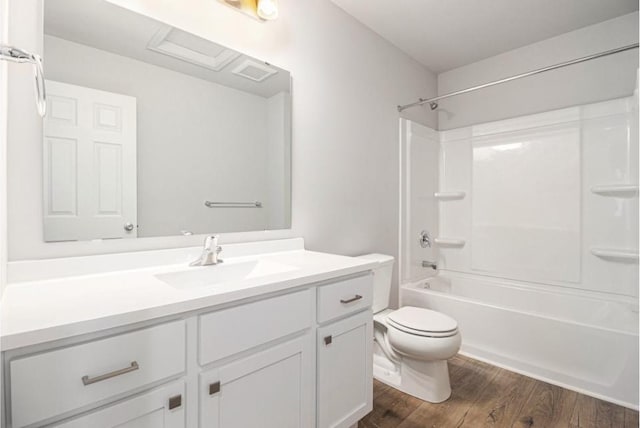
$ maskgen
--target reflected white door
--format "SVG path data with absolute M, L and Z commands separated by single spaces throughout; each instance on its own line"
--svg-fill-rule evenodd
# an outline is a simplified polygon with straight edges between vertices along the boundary
M 44 241 L 69 241 L 98 239 L 137 238 L 136 151 L 136 98 L 58 82 L 47 81 L 48 112 L 44 122 Z

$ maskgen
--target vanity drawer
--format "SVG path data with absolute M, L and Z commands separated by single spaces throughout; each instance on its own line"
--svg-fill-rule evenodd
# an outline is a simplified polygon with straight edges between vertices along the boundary
M 348 279 L 331 284 L 317 287 L 318 316 L 318 322 L 322 323 L 371 307 L 373 295 L 373 276 L 369 274 Z
M 10 362 L 12 426 L 16 428 L 32 424 L 144 386 L 185 372 L 185 321 L 176 321 L 150 328 L 14 360 Z
M 312 299 L 311 289 L 301 291 L 263 300 L 207 314 L 200 316 L 200 334 L 199 361 L 202 366 L 229 356 L 311 327 Z

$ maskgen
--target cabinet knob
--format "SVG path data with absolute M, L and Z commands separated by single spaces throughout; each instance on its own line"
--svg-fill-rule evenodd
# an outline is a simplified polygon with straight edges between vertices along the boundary
M 134 230 L 135 226 L 131 223 L 126 223 L 124 226 L 124 230 L 128 232 L 130 232 Z
M 170 397 L 169 400 L 169 410 L 173 410 L 173 409 L 181 407 L 182 403 L 182 396 L 180 395 L 176 395 L 178 396 Z
M 328 345 L 332 343 L 332 336 L 330 335 L 325 337 L 324 336 L 324 341 L 325 345 Z
M 219 392 L 220 392 L 221 386 L 220 382 L 219 381 L 209 385 L 209 395 L 213 395 Z

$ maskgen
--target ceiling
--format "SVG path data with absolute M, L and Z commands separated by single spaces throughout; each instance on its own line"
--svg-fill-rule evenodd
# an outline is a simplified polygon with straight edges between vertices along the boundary
M 231 50 L 223 46 L 179 30 L 101 0 L 45 0 L 44 5 L 44 31 L 46 35 L 57 37 L 127 57 L 161 67 L 267 98 L 279 93 L 290 91 L 290 75 L 287 71 Z M 150 47 L 160 34 L 167 40 L 196 52 L 205 60 L 214 60 L 216 55 L 227 52 L 233 59 L 225 63 L 218 71 L 152 50 Z M 233 73 L 247 61 L 260 66 L 265 66 L 276 72 L 259 83 Z M 47 51 L 45 47 L 44 57 L 46 66 Z
M 638 10 L 638 0 L 365 0 L 330 0 L 345 11 L 433 71 L 439 73 L 539 41 Z

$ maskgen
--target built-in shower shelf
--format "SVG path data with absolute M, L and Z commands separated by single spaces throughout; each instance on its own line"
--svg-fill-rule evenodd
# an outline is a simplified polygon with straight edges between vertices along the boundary
M 445 247 L 455 247 L 459 248 L 464 247 L 466 240 L 447 238 L 434 238 L 434 243 L 440 246 Z
M 600 258 L 613 261 L 624 262 L 638 262 L 639 258 L 639 254 L 638 251 L 626 250 L 615 249 L 597 248 L 592 248 L 591 251 L 592 254 Z
M 601 185 L 593 186 L 591 190 L 593 193 L 604 196 L 608 196 L 629 197 L 638 195 L 639 187 L 640 186 L 636 185 L 618 184 L 620 185 Z
M 448 192 L 438 192 L 434 193 L 434 197 L 439 200 L 459 200 L 463 199 L 466 195 L 466 193 L 462 191 L 452 191 Z

